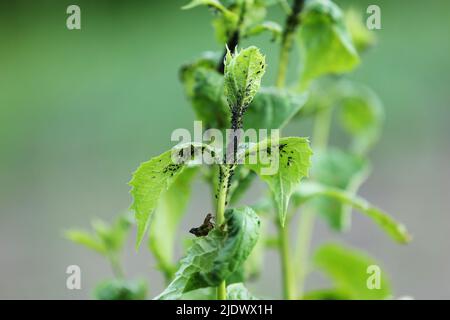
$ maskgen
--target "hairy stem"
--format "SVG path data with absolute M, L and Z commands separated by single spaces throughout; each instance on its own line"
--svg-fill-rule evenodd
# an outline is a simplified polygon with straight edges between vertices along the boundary
M 230 177 L 228 170 L 225 166 L 221 166 L 219 176 L 219 189 L 217 195 L 216 221 L 216 227 L 219 228 L 225 221 L 225 211 L 227 200 L 228 185 Z M 227 293 L 226 290 L 226 283 L 224 279 L 217 288 L 217 300 L 226 300 Z
M 283 299 L 287 300 L 291 300 L 295 299 L 295 282 L 292 263 L 289 250 L 289 235 L 287 226 L 281 226 L 281 223 L 278 223 L 278 241 L 279 251 L 281 259 L 281 263 L 283 286 Z
M 292 47 L 295 34 L 297 28 L 300 23 L 300 14 L 303 8 L 304 4 L 304 0 L 295 0 L 292 5 L 292 9 L 290 13 L 287 17 L 284 30 L 283 30 L 281 46 L 279 60 L 279 64 L 278 71 L 276 79 L 276 87 L 283 87 L 285 83 L 289 59 L 289 54 Z

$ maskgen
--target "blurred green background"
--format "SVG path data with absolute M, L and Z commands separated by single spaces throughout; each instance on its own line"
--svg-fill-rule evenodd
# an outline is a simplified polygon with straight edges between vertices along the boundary
M 94 254 L 63 239 L 60 232 L 69 227 L 88 227 L 93 216 L 111 220 L 130 205 L 127 182 L 138 164 L 170 147 L 170 133 L 178 127 L 192 128 L 194 116 L 183 94 L 177 73 L 180 65 L 193 59 L 205 50 L 223 50 L 215 41 L 210 22 L 210 13 L 204 8 L 187 11 L 179 10 L 186 1 L 2 1 L 0 5 L 0 298 L 44 299 L 49 298 L 76 299 L 89 297 L 95 282 L 112 276 L 107 263 Z M 361 190 L 362 194 L 406 224 L 414 235 L 414 242 L 406 247 L 394 244 L 366 219 L 355 216 L 352 231 L 342 236 L 330 232 L 322 221 L 317 224 L 314 245 L 330 239 L 340 239 L 367 251 L 381 261 L 391 277 L 396 294 L 424 298 L 450 298 L 450 142 L 450 58 L 450 1 L 335 0 L 344 7 L 352 5 L 363 13 L 369 4 L 378 4 L 382 11 L 382 30 L 375 31 L 379 45 L 364 56 L 364 63 L 351 77 L 371 86 L 381 97 L 386 107 L 386 123 L 382 139 L 371 155 L 374 168 L 373 175 Z M 157 295 L 164 281 L 155 270 L 151 255 L 145 249 L 138 252 L 132 249 L 133 235 L 125 256 L 127 275 L 145 277 L 149 282 L 151 296 Z M 280 290 L 276 253 L 269 253 L 262 279 L 249 287 L 254 291 L 277 298 L 274 294 Z M 198 182 L 183 227 L 193 226 L 190 220 L 198 222 L 210 208 L 209 196 L 205 199 L 206 187 Z M 268 34 L 252 40 L 267 55 L 268 71 L 263 84 L 273 84 L 279 45 L 271 42 Z M 66 290 L 66 266 L 78 264 L 82 271 L 82 290 Z M 70 31 L 66 28 L 66 7 L 77 3 L 81 8 L 82 29 Z M 310 134 L 309 126 L 298 123 L 289 126 L 287 133 L 306 136 Z M 314 275 L 307 284 L 310 289 L 319 286 L 324 280 Z M 274 8 L 270 18 L 280 22 L 284 20 L 280 8 Z M 247 199 L 264 189 L 258 184 Z

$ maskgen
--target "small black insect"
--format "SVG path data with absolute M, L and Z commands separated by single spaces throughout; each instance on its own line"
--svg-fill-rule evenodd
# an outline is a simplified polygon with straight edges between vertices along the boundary
M 210 213 L 208 213 L 204 220 L 203 224 L 200 226 L 196 228 L 192 228 L 188 231 L 193 234 L 197 237 L 207 236 L 212 229 L 214 228 L 214 224 L 211 222 L 212 218 L 212 214 Z

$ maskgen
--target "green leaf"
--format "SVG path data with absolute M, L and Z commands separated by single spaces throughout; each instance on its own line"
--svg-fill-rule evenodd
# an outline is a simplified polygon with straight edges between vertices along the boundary
M 244 117 L 243 123 L 245 129 L 253 129 L 257 130 L 262 129 L 279 129 L 284 127 L 289 121 L 302 107 L 306 102 L 308 97 L 306 93 L 300 94 L 295 94 L 283 89 L 271 87 L 267 88 L 263 87 L 256 95 L 253 101 L 250 105 Z
M 67 230 L 64 234 L 67 239 L 77 244 L 79 244 L 97 252 L 104 255 L 107 251 L 107 249 L 101 240 L 96 237 L 92 235 L 85 231 L 81 230 L 71 229 L 73 230 Z
M 228 0 L 222 2 L 227 9 L 234 13 L 235 16 L 240 18 L 228 17 L 224 15 L 220 15 L 212 21 L 215 29 L 216 38 L 220 44 L 225 44 L 232 37 L 235 32 L 238 32 L 241 38 L 250 36 L 253 29 L 262 24 L 267 12 L 266 8 L 267 4 L 265 1 L 257 0 Z M 274 26 L 269 24 L 266 28 L 274 28 Z
M 227 228 L 226 236 L 220 249 L 217 256 L 213 261 L 210 270 L 205 271 L 204 269 L 194 275 L 187 284 L 187 289 L 190 289 L 192 285 L 195 288 L 200 283 L 205 283 L 211 286 L 215 286 L 225 279 L 232 275 L 244 262 L 250 254 L 257 241 L 259 235 L 260 219 L 250 207 L 243 207 L 236 209 L 230 209 L 225 212 L 225 216 Z
M 150 223 L 151 217 L 160 199 L 162 192 L 166 191 L 191 161 L 195 161 L 200 156 L 206 156 L 205 152 L 215 158 L 215 151 L 208 146 L 199 144 L 190 144 L 183 146 L 178 146 L 146 162 L 142 163 L 134 173 L 132 179 L 128 184 L 132 187 L 131 194 L 133 197 L 133 202 L 131 208 L 135 213 L 135 217 L 138 229 L 136 246 L 138 248 Z
M 198 6 L 202 6 L 203 5 L 212 7 L 216 9 L 222 13 L 231 17 L 235 15 L 224 6 L 222 5 L 220 1 L 216 0 L 192 0 L 190 3 L 182 7 L 183 10 L 186 10 L 194 8 Z
M 196 119 L 202 121 L 206 129 L 211 128 L 225 129 L 229 127 L 230 111 L 224 93 L 224 84 L 223 75 L 216 71 L 216 67 L 221 55 L 214 52 L 205 52 L 202 57 L 193 63 L 185 65 L 180 69 L 180 78 L 184 86 L 185 94 L 189 97 L 196 115 Z
M 307 176 L 312 152 L 310 148 L 308 139 L 295 137 L 282 138 L 277 141 L 265 140 L 249 148 L 244 159 L 244 165 L 258 174 L 262 180 L 267 183 L 273 195 L 281 224 L 284 226 L 289 200 L 291 194 L 300 182 L 302 178 Z M 265 157 L 267 161 L 262 161 Z
M 118 217 L 113 225 L 109 225 L 99 219 L 92 220 L 92 228 L 96 231 L 94 235 L 82 230 L 69 230 L 65 232 L 65 237 L 75 243 L 80 244 L 105 256 L 111 253 L 118 253 L 122 248 L 131 225 L 131 220 L 128 214 Z
M 351 194 L 355 194 L 361 185 L 369 175 L 370 169 L 369 163 L 364 159 L 358 156 L 336 149 L 329 149 L 325 152 L 318 152 L 313 158 L 313 164 L 311 170 L 311 178 L 316 181 L 324 185 L 341 189 L 346 191 Z M 334 229 L 342 231 L 349 230 L 351 226 L 351 207 L 329 197 L 317 197 L 307 204 L 313 207 L 328 223 Z
M 316 115 L 321 112 L 327 112 L 327 109 L 331 108 L 336 105 L 341 96 L 339 91 L 337 89 L 337 81 L 336 77 L 329 76 L 325 76 L 320 78 L 313 82 L 311 84 L 308 89 L 308 98 L 305 104 L 299 111 L 296 116 L 297 118 L 302 119 L 306 117 L 312 116 Z
M 263 24 L 264 19 L 267 13 L 267 9 L 266 8 L 267 4 L 260 0 L 245 0 L 241 2 L 241 12 L 244 13 L 242 21 L 240 27 L 240 33 L 244 36 L 248 36 L 248 31 L 256 26 Z
M 302 297 L 303 300 L 349 300 L 350 296 L 345 292 L 335 289 L 320 289 L 322 290 L 317 290 L 306 292 Z
M 379 138 L 384 118 L 383 106 L 380 100 L 374 92 L 367 87 L 347 81 L 340 83 L 339 88 L 342 97 L 339 102 L 340 106 L 340 122 L 345 131 L 354 137 L 352 148 L 354 152 L 361 154 L 365 154 L 375 143 Z
M 230 51 L 227 52 L 224 64 L 225 64 L 225 71 L 224 76 L 225 82 L 225 95 L 227 99 L 229 107 L 232 109 L 237 108 L 241 110 L 246 108 L 251 102 L 259 89 L 262 77 L 265 72 L 265 57 L 262 55 L 257 47 L 252 46 L 240 51 L 237 51 L 232 55 Z
M 192 0 L 190 3 L 182 7 L 182 9 L 189 9 L 204 5 L 217 10 L 220 14 L 216 16 L 213 22 L 213 27 L 214 25 L 217 40 L 221 43 L 226 43 L 232 32 L 238 28 L 239 15 L 241 9 L 236 3 L 228 1 L 223 1 L 223 5 L 219 0 Z
M 227 300 L 259 300 L 254 296 L 252 295 L 244 285 L 243 283 L 237 283 L 227 286 Z
M 316 267 L 326 273 L 332 280 L 338 291 L 347 295 L 351 299 L 358 299 L 363 300 L 368 299 L 372 300 L 387 299 L 391 297 L 391 291 L 390 284 L 386 275 L 380 267 L 380 285 L 379 289 L 374 288 L 369 290 L 368 285 L 368 280 L 372 273 L 367 269 L 371 266 L 379 266 L 379 263 L 367 255 L 363 252 L 336 244 L 327 244 L 320 247 L 316 252 L 314 256 L 314 263 Z
M 247 207 L 242 208 L 227 210 L 225 214 L 227 232 L 222 231 L 218 228 L 212 231 L 205 237 L 194 238 L 192 247 L 188 250 L 187 254 L 180 262 L 180 266 L 173 281 L 169 285 L 156 299 L 168 300 L 169 299 L 178 299 L 185 293 L 196 289 L 213 286 L 217 286 L 221 281 L 230 277 L 234 272 L 240 268 L 252 250 L 257 240 L 259 233 L 259 218 L 253 210 Z
M 374 222 L 386 233 L 394 240 L 402 244 L 408 243 L 411 239 L 411 237 L 403 224 L 396 221 L 386 213 L 372 205 L 362 198 L 337 188 L 325 186 L 314 182 L 305 182 L 297 188 L 296 193 L 297 199 L 301 198 L 302 203 L 307 201 L 312 198 L 320 196 L 325 196 L 337 200 L 342 203 L 350 205 L 355 209 L 370 218 Z
M 224 80 L 222 75 L 215 70 L 203 67 L 199 67 L 194 69 L 190 69 L 186 68 L 182 77 L 186 84 L 186 89 L 191 91 L 190 92 L 186 92 L 190 97 L 197 119 L 203 122 L 206 129 L 213 128 L 224 129 L 229 127 L 230 112 L 226 100 L 224 93 Z
M 190 291 L 185 293 L 180 296 L 179 300 L 215 300 L 217 296 L 216 293 L 216 288 L 212 287 L 208 287 L 206 288 L 202 288 Z
M 365 155 L 377 141 L 380 135 L 384 118 L 383 104 L 374 91 L 363 85 L 344 79 L 338 79 L 330 77 L 323 77 L 312 83 L 309 89 L 309 95 L 307 103 L 299 111 L 298 116 L 303 117 L 317 114 L 319 112 L 323 111 L 327 112 L 326 109 L 337 108 L 339 113 L 339 122 L 344 131 L 351 136 L 351 152 L 361 155 Z
M 166 278 L 171 279 L 174 271 L 174 253 L 175 241 L 179 224 L 184 213 L 189 200 L 192 180 L 197 171 L 197 167 L 188 167 L 182 172 L 166 192 L 163 193 L 156 210 L 149 232 L 149 247 L 154 255 L 160 269 L 164 271 Z
M 271 33 L 272 35 L 272 39 L 274 40 L 279 39 L 282 33 L 282 28 L 278 23 L 271 21 L 263 21 L 265 22 L 256 25 L 250 28 L 245 32 L 244 37 L 254 36 L 264 32 L 267 31 Z
M 376 38 L 373 31 L 370 31 L 367 27 L 364 22 L 364 18 L 361 13 L 362 11 L 351 8 L 345 12 L 345 24 L 351 35 L 352 41 L 358 52 L 362 53 L 375 44 Z
M 131 225 L 131 219 L 127 213 L 126 215 L 118 217 L 114 224 L 110 226 L 101 220 L 97 219 L 92 222 L 92 226 L 98 236 L 104 244 L 107 249 L 111 252 L 119 252 L 122 248 L 124 244 L 129 230 Z
M 260 230 L 258 239 L 252 251 L 247 259 L 244 264 L 244 270 L 245 278 L 244 276 L 245 281 L 249 280 L 253 280 L 257 279 L 260 275 L 264 267 L 264 257 L 266 245 L 267 235 L 268 237 L 267 230 L 268 223 L 267 219 L 260 218 L 265 214 L 260 212 L 262 211 L 255 210 L 261 220 Z
M 147 285 L 145 281 L 141 280 L 128 281 L 121 279 L 114 279 L 101 282 L 94 290 L 93 295 L 95 299 L 100 300 L 143 300 L 146 298 L 147 290 Z
M 222 57 L 222 53 L 218 52 L 207 51 L 202 53 L 201 57 L 195 61 L 191 63 L 185 64 L 180 68 L 179 75 L 181 81 L 184 87 L 185 92 L 188 97 L 192 98 L 194 94 L 194 90 L 196 83 L 196 79 L 195 74 L 198 69 L 215 70 L 216 67 L 219 61 Z
M 302 23 L 299 32 L 299 39 L 301 52 L 303 60 L 303 68 L 301 78 L 302 87 L 306 87 L 311 80 L 325 74 L 336 74 L 348 72 L 358 65 L 360 61 L 357 51 L 354 47 L 350 36 L 346 28 L 343 15 L 338 6 L 329 0 L 311 0 L 306 2 L 304 9 L 301 15 Z

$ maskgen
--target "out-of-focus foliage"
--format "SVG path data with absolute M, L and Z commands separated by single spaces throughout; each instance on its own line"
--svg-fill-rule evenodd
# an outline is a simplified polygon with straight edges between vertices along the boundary
M 317 249 L 313 258 L 315 267 L 325 273 L 332 281 L 337 291 L 327 292 L 328 298 L 340 299 L 344 298 L 353 299 L 366 299 L 370 300 L 387 299 L 391 297 L 391 287 L 388 279 L 386 275 L 379 266 L 380 264 L 363 252 L 336 244 L 327 244 Z M 379 276 L 379 283 L 376 281 L 374 276 Z M 374 270 L 378 271 L 381 273 L 376 275 Z M 379 268 L 373 270 L 373 266 Z
M 93 295 L 95 299 L 102 300 L 145 300 L 147 293 L 147 286 L 145 281 L 141 280 L 134 280 L 130 281 L 121 279 L 113 279 L 104 281 L 98 284 L 94 290 Z

